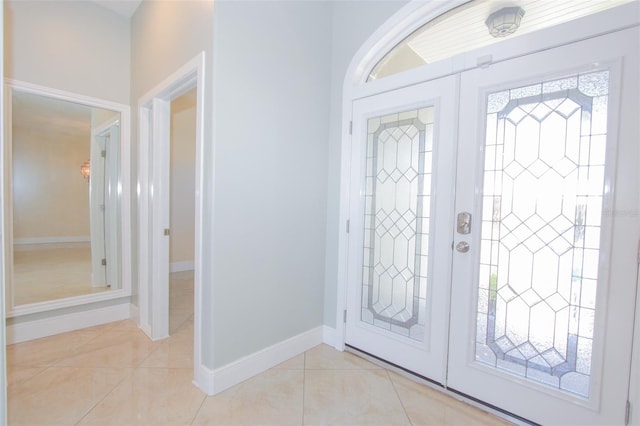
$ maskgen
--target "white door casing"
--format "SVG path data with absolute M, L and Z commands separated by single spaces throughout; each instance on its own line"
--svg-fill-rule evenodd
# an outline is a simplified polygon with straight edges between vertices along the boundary
M 194 309 L 194 384 L 204 390 L 210 389 L 208 370 L 202 363 L 202 291 L 203 163 L 204 131 L 204 93 L 205 53 L 201 52 L 141 98 L 139 102 L 139 143 L 138 208 L 139 304 L 139 326 L 152 340 L 161 339 L 168 336 L 169 299 L 168 294 L 169 255 L 168 236 L 164 236 L 164 229 L 168 228 L 169 208 L 168 196 L 169 186 L 169 102 L 196 86 L 196 137 L 195 186 Z M 159 148 L 155 146 L 156 136 L 160 144 Z M 158 271 L 162 271 L 163 276 L 157 277 Z M 156 194 L 160 189 L 166 194 Z M 156 180 L 160 183 L 160 187 L 156 187 Z

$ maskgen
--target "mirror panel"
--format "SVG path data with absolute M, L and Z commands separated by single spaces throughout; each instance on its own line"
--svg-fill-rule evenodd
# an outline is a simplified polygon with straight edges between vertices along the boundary
M 125 111 L 118 108 L 110 109 L 95 103 L 21 89 L 14 87 L 10 90 L 11 108 L 10 151 L 7 157 L 10 183 L 6 191 L 9 221 L 8 294 L 9 313 L 40 311 L 121 296 L 125 287 L 122 277 L 122 163 L 121 148 L 123 136 L 122 131 Z

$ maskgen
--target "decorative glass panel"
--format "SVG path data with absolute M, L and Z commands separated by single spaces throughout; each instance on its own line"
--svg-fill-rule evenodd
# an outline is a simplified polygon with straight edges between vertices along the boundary
M 425 340 L 425 328 L 431 183 L 433 132 L 433 106 L 369 119 L 367 144 L 363 272 L 361 321 L 421 342 Z
M 599 71 L 489 94 L 487 101 L 485 160 L 476 349 L 476 361 L 585 397 L 589 394 L 603 195 L 609 71 Z

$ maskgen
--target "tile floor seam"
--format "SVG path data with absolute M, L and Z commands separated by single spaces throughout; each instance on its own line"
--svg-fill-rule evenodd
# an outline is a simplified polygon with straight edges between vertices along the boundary
M 142 365 L 153 353 L 161 348 L 163 344 L 161 343 L 160 343 L 144 357 L 141 360 L 134 368 L 137 369 L 141 367 Z
M 74 352 L 78 350 L 81 347 L 89 344 L 101 337 L 99 332 L 95 332 L 96 335 L 90 338 L 88 341 L 81 344 L 78 347 L 74 348 Z
M 405 404 L 397 390 L 396 385 L 390 375 L 390 370 L 389 370 L 385 368 L 385 371 L 388 378 L 401 405 L 407 419 L 410 425 L 414 425 L 406 409 Z
M 195 412 L 189 424 L 190 426 L 193 425 L 201 411 L 203 406 L 208 398 L 210 398 L 211 397 L 207 394 L 205 394 L 198 408 Z
M 13 387 L 19 384 L 22 384 L 32 380 L 39 376 L 43 374 L 52 367 L 51 366 L 45 367 L 35 366 L 37 367 L 25 366 L 27 368 L 43 368 L 43 370 L 39 372 L 34 375 L 21 380 L 15 383 L 9 384 L 7 384 L 7 392 L 10 387 Z M 7 369 L 11 368 L 7 365 Z
M 125 380 L 133 374 L 133 369 L 129 373 L 129 375 L 124 375 L 120 381 L 119 381 L 107 392 L 105 394 L 102 398 L 90 407 L 74 424 L 75 425 L 79 425 L 82 421 L 85 418 L 106 398 Z

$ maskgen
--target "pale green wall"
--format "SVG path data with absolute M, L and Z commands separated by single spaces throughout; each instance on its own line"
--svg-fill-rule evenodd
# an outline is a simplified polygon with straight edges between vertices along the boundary
M 338 269 L 338 233 L 346 225 L 338 223 L 340 194 L 341 131 L 342 119 L 342 96 L 343 84 L 347 70 L 353 57 L 366 40 L 389 18 L 406 4 L 407 0 L 351 1 L 333 1 L 331 29 L 330 35 L 332 40 L 331 55 L 330 106 L 329 126 L 327 182 L 326 256 L 324 289 L 324 324 L 332 327 L 336 327 L 336 312 Z
M 216 1 L 214 26 L 215 124 L 215 202 L 213 330 L 214 367 L 219 367 L 301 333 L 322 325 L 326 199 L 326 176 L 329 100 L 331 1 Z
M 46 1 L 21 0 L 4 2 L 4 32 L 5 42 L 4 67 L 5 77 L 70 92 L 125 104 L 129 104 L 129 45 L 130 41 L 129 20 L 91 2 L 69 1 Z

